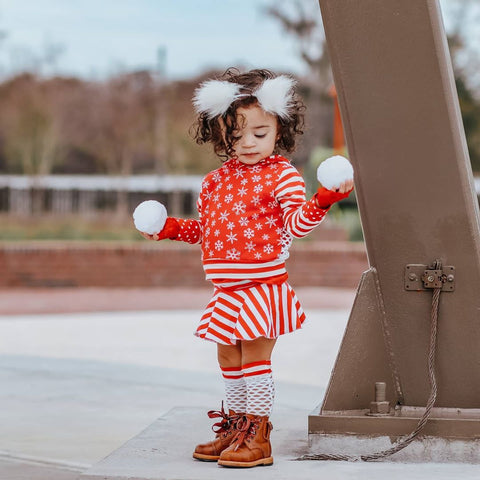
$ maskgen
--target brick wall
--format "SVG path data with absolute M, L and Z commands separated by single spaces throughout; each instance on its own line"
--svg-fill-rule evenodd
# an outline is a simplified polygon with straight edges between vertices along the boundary
M 37 243 L 0 244 L 0 288 L 25 287 L 82 287 L 99 286 L 103 287 L 186 286 L 200 287 L 207 286 L 201 265 L 199 247 L 169 242 L 154 243 L 122 244 L 113 243 L 37 242 Z M 335 287 L 356 288 L 362 272 L 368 268 L 364 245 L 338 241 L 340 242 L 298 242 L 292 247 L 290 258 L 287 263 L 291 284 L 297 286 L 318 285 Z

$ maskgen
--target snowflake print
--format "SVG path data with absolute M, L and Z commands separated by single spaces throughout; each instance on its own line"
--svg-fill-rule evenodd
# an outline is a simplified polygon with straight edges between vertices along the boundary
M 210 214 L 211 217 L 214 217 L 216 215 L 216 211 L 214 210 L 212 210 Z
M 260 203 L 260 197 L 257 195 L 252 198 L 252 203 L 255 207 L 256 206 Z
M 227 250 L 226 257 L 227 260 L 239 260 L 240 258 L 240 251 L 239 251 L 235 249 L 230 249 L 232 250 Z
M 232 222 L 228 222 L 227 227 L 228 230 L 233 230 L 235 226 L 236 225 Z
M 243 170 L 239 168 L 234 172 L 234 175 L 236 179 L 243 178 L 244 174 Z
M 226 221 L 228 220 L 228 216 L 230 215 L 226 209 L 224 212 L 220 214 L 220 220 L 222 223 L 222 224 Z
M 254 190 L 254 192 L 258 194 L 259 193 L 263 190 L 263 186 L 259 184 L 260 185 L 256 185 L 253 190 Z
M 256 254 L 255 252 L 255 259 L 260 260 L 262 257 L 261 253 L 257 252 Z
M 267 181 L 265 182 L 266 186 L 270 186 L 274 183 L 273 182 L 269 180 L 270 181 Z
M 231 184 L 228 184 L 226 188 L 228 189 L 226 190 L 231 190 L 233 188 L 233 184 L 229 183 Z
M 260 209 L 260 211 L 262 214 L 266 213 L 267 209 L 266 208 L 262 206 Z
M 229 175 L 225 177 L 225 181 L 227 181 L 228 182 L 231 178 L 231 176 Z
M 223 249 L 223 242 L 219 240 L 218 239 L 215 243 L 215 248 L 218 252 L 219 251 Z
M 270 244 L 266 244 L 268 245 L 265 245 L 263 249 L 265 253 L 270 254 L 274 251 L 274 247 Z
M 216 222 L 216 219 L 213 219 L 210 223 L 212 227 L 215 226 Z
M 212 179 L 216 182 L 220 182 L 221 178 L 221 176 L 219 172 L 215 172 Z
M 272 214 L 271 216 L 267 217 L 266 220 L 266 224 L 270 227 L 274 227 L 276 224 L 276 220 Z
M 209 251 L 209 256 L 212 257 L 214 256 L 214 251 L 212 250 Z
M 248 180 L 244 178 L 244 179 L 241 180 L 241 185 L 244 186 L 248 183 Z
M 214 233 L 214 234 L 217 238 L 220 234 L 220 230 L 218 229 L 216 229 Z
M 246 205 L 244 202 L 240 201 L 241 202 L 236 202 L 232 208 L 232 209 L 237 215 L 244 214 L 246 210 Z
M 245 247 L 248 252 L 255 250 L 256 244 L 255 245 L 252 241 L 245 243 Z
M 274 209 L 277 205 L 277 202 L 275 201 L 271 201 L 273 202 L 269 202 L 268 206 L 270 209 Z
M 222 202 L 218 202 L 216 206 L 218 207 L 216 208 L 221 208 L 222 204 Z
M 233 199 L 234 198 L 232 194 L 229 194 L 225 196 L 225 201 L 226 203 L 230 203 Z
M 213 200 L 216 204 L 219 200 L 220 196 L 218 193 L 213 196 Z
M 205 251 L 206 250 L 208 250 L 210 246 L 210 240 L 209 242 L 208 240 L 204 242 Z
M 260 216 L 256 213 L 252 215 L 252 219 L 255 220 L 257 220 L 259 217 Z
M 250 228 L 244 230 L 244 236 L 249 239 L 253 238 L 255 234 L 254 230 Z
M 283 229 L 279 227 L 279 228 L 276 229 L 277 236 L 278 235 L 282 235 L 283 231 Z M 213 221 L 212 224 L 213 226 Z
M 262 239 L 266 241 L 267 240 L 269 239 L 269 235 L 268 234 L 264 234 L 262 237 Z
M 269 179 L 273 176 L 269 173 L 267 173 L 265 176 L 266 179 Z
M 256 165 L 252 167 L 251 170 L 254 173 L 259 173 L 261 171 L 261 167 L 260 165 Z
M 255 175 L 252 177 L 252 181 L 256 183 L 260 181 L 261 180 L 261 176 L 257 175 Z
M 206 181 L 202 183 L 202 189 L 206 190 L 208 187 L 210 183 L 211 182 Z
M 244 227 L 248 225 L 248 218 L 246 217 L 241 217 L 239 221 L 240 226 Z
M 259 222 L 257 223 L 256 223 L 255 227 L 257 230 L 261 230 L 263 227 L 263 225 Z
M 210 200 L 212 198 L 213 192 L 209 191 L 205 194 L 205 198 L 208 200 Z
M 209 236 L 211 230 L 210 227 L 207 227 L 205 231 L 205 235 L 208 236 Z M 207 246 L 206 248 L 208 248 Z
M 237 191 L 238 195 L 242 196 L 242 197 L 247 194 L 247 189 L 246 189 L 243 187 L 242 187 Z
M 237 241 L 237 234 L 232 232 L 230 232 L 227 236 L 227 241 L 233 244 L 234 243 Z

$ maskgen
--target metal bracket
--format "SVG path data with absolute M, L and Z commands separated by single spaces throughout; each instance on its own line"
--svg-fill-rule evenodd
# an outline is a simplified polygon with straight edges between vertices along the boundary
M 441 287 L 443 291 L 453 292 L 455 288 L 455 267 L 451 266 L 443 266 L 441 270 L 435 270 L 432 266 L 417 264 L 410 264 L 405 267 L 404 284 L 405 290 L 412 291 L 419 291 L 432 289 Z

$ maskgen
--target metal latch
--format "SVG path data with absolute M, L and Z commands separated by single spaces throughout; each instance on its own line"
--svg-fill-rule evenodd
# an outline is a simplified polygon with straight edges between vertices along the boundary
M 412 291 L 419 291 L 437 288 L 442 288 L 442 291 L 454 291 L 455 287 L 455 267 L 451 266 L 443 266 L 442 269 L 435 269 L 434 267 L 420 264 L 410 264 L 406 266 L 404 280 L 405 290 Z

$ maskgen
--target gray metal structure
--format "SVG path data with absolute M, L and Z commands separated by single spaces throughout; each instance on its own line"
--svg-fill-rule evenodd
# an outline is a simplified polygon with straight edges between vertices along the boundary
M 430 393 L 427 375 L 427 359 L 430 331 L 431 290 L 425 289 L 417 275 L 438 259 L 451 268 L 448 272 L 451 288 L 441 294 L 436 361 L 438 396 L 432 415 L 424 430 L 424 435 L 452 439 L 480 439 L 480 238 L 479 213 L 449 54 L 439 4 L 434 0 L 320 0 L 320 4 L 350 158 L 355 168 L 355 185 L 370 267 L 361 280 L 351 314 L 323 403 L 309 418 L 309 434 L 332 435 L 398 436 L 411 432 L 423 411 Z M 390 411 L 372 415 L 370 409 L 376 382 L 385 382 Z

